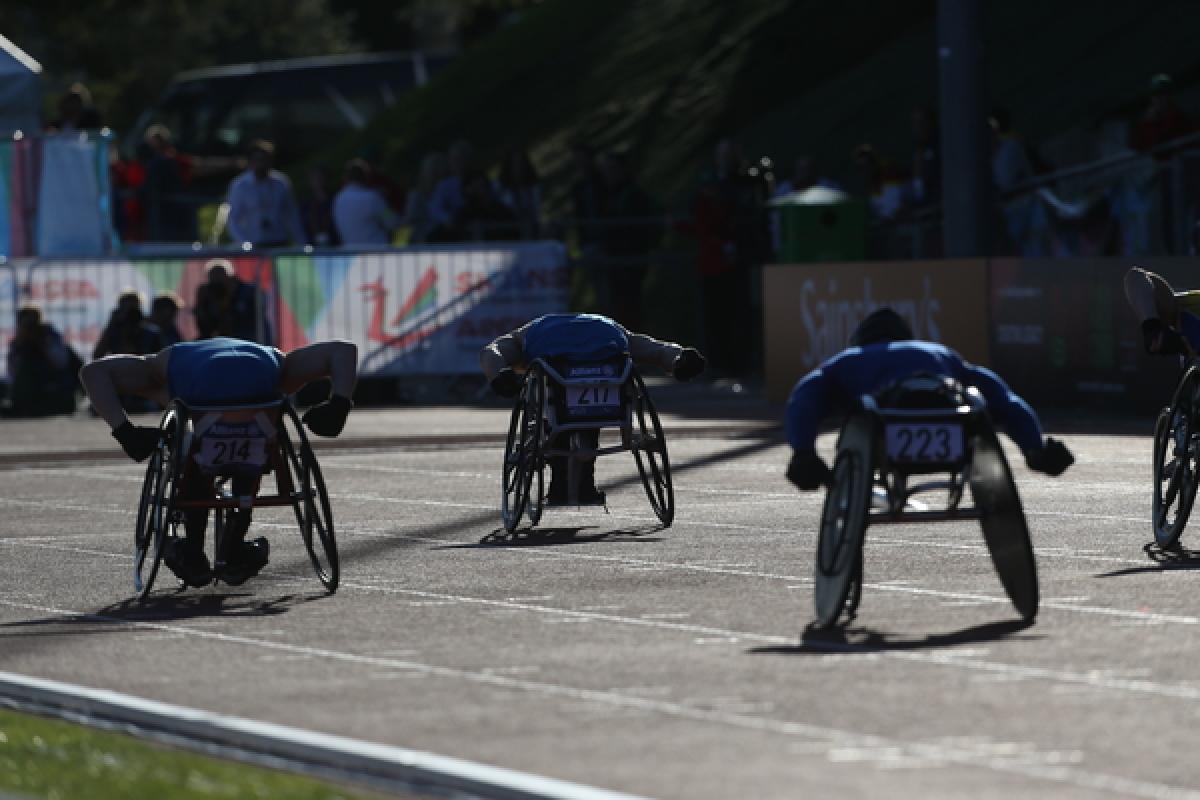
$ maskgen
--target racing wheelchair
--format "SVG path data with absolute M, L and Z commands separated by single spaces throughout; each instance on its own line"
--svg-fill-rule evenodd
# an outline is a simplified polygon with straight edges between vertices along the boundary
M 1036 616 L 1039 600 L 1036 566 L 1026 521 L 1012 475 L 979 391 L 948 378 L 922 374 L 904 379 L 874 395 L 864 395 L 840 433 L 830 484 L 824 501 L 815 562 L 815 628 L 826 629 L 836 626 L 844 613 L 849 620 L 856 616 L 863 584 L 863 545 L 868 524 L 980 519 L 984 539 L 1005 591 L 1023 620 L 1030 621 Z M 944 502 L 937 508 L 922 498 L 944 492 Z M 973 505 L 963 506 L 964 492 L 969 485 Z
M 1186 367 L 1175 388 L 1170 405 L 1161 410 L 1156 420 L 1153 448 L 1153 470 L 1154 492 L 1152 500 L 1152 524 L 1156 543 L 1162 548 L 1175 548 L 1189 518 L 1196 497 L 1200 464 L 1200 367 L 1193 363 Z
M 632 452 L 650 506 L 664 528 L 672 525 L 675 508 L 670 465 L 665 437 L 654 405 L 643 380 L 627 353 L 611 359 L 598 362 L 579 363 L 557 358 L 539 358 L 532 360 L 511 415 L 505 450 L 502 477 L 501 515 L 506 532 L 513 533 L 526 513 L 531 527 L 537 526 L 545 506 L 544 473 L 550 457 L 566 457 L 568 504 L 577 504 L 582 464 L 599 456 L 628 451 Z M 592 447 L 585 439 L 585 432 L 617 429 L 620 437 L 619 444 Z
M 172 401 L 160 419 L 160 444 L 150 456 L 142 487 L 135 532 L 134 587 L 139 599 L 148 599 L 166 549 L 182 543 L 180 532 L 187 510 L 205 509 L 215 512 L 213 578 L 220 581 L 235 512 L 260 507 L 292 506 L 306 548 L 318 579 L 329 592 L 335 592 L 339 578 L 339 564 L 331 508 L 321 471 L 300 420 L 289 398 L 280 398 L 265 403 L 230 406 L 190 406 L 177 399 Z M 262 477 L 274 472 L 276 494 L 260 494 Z M 254 487 L 250 494 L 235 494 L 231 487 L 235 481 Z M 204 492 L 184 490 L 188 487 L 205 486 Z

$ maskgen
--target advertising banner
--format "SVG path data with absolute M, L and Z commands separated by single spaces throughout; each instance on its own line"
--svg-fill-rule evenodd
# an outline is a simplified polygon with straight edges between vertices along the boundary
M 992 355 L 995 368 L 1016 391 L 1038 406 L 1149 414 L 1167 402 L 1180 367 L 1178 359 L 1144 354 L 1140 327 L 1124 296 L 1123 279 L 1131 264 L 1127 258 L 1097 258 L 1093 259 L 998 259 L 991 262 Z M 1139 265 L 1159 273 L 1180 290 L 1200 284 L 1194 259 L 1140 258 Z
M 984 260 L 944 260 L 904 262 L 856 262 L 766 266 L 764 273 L 764 345 L 768 398 L 773 402 L 784 402 L 795 381 L 847 346 L 848 339 L 858 322 L 877 307 L 890 306 L 907 319 L 917 337 L 947 344 L 972 362 L 985 365 L 989 363 L 987 312 L 988 306 L 986 269 Z
M 89 361 L 121 293 L 139 291 L 146 311 L 156 293 L 173 291 L 183 305 L 176 322 L 186 340 L 198 334 L 193 311 L 197 290 L 206 280 L 211 256 L 229 259 L 239 280 L 259 287 L 262 314 L 256 325 L 261 338 L 287 351 L 320 339 L 345 338 L 359 345 L 361 375 L 464 374 L 478 372 L 478 351 L 495 337 L 541 314 L 567 310 L 569 280 L 564 247 L 555 242 L 415 248 L 383 253 L 346 254 L 334 252 L 269 257 L 202 254 L 190 258 L 42 260 L 15 271 L 0 263 L 0 341 L 9 342 L 17 303 L 34 303 L 42 308 L 44 319 L 57 329 L 82 360 Z
M 351 339 L 359 346 L 362 375 L 460 374 L 478 371 L 478 351 L 497 336 L 541 314 L 566 310 L 569 284 L 565 250 L 558 242 L 531 243 L 418 248 L 379 254 L 342 255 L 336 254 L 277 256 L 275 264 L 278 295 L 280 344 L 286 351 L 315 340 L 336 337 Z

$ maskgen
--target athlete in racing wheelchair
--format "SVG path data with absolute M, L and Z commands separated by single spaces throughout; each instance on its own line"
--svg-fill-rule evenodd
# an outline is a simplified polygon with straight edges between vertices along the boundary
M 527 509 L 531 525 L 537 525 L 544 505 L 604 505 L 606 496 L 594 486 L 594 465 L 596 456 L 631 450 L 653 509 L 663 525 L 670 525 L 674 515 L 674 498 L 665 439 L 655 408 L 637 367 L 652 366 L 670 372 L 677 380 L 686 381 L 702 373 L 706 361 L 697 350 L 628 331 L 614 321 L 598 314 L 547 314 L 497 338 L 480 352 L 481 367 L 496 394 L 517 399 L 511 418 L 502 481 L 502 516 L 506 530 L 513 533 Z M 621 445 L 600 447 L 599 436 L 604 427 L 620 431 Z M 549 491 L 543 499 L 543 471 L 548 462 L 551 472 Z
M 1177 291 L 1160 275 L 1136 266 L 1127 271 L 1124 282 L 1126 297 L 1142 328 L 1145 351 L 1151 354 L 1178 357 L 1183 368 L 1172 394 L 1170 405 L 1161 409 L 1156 421 L 1153 446 L 1153 467 L 1152 527 L 1157 545 L 1165 550 L 1179 550 L 1179 541 L 1192 510 L 1200 481 L 1200 366 L 1195 362 L 1200 346 L 1200 290 Z
M 915 340 L 907 322 L 890 308 L 880 308 L 864 319 L 851 337 L 850 347 L 821 364 L 798 383 L 789 397 L 784 426 L 793 452 L 786 477 L 802 491 L 827 486 L 815 561 L 815 627 L 828 628 L 837 624 L 843 612 L 854 618 L 862 588 L 862 545 L 867 524 L 978 518 L 1003 586 L 1023 619 L 1033 620 L 1039 606 L 1036 569 L 1023 511 L 993 424 L 1005 430 L 1020 448 L 1030 469 L 1057 477 L 1075 460 L 1061 441 L 1043 437 L 1035 412 L 992 371 L 964 362 L 955 352 L 939 344 Z M 827 415 L 839 411 L 848 415 L 838 439 L 836 460 L 832 469 L 814 452 L 818 426 Z M 933 510 L 921 496 L 943 491 L 945 503 Z M 975 505 L 965 508 L 961 502 L 968 485 Z M 924 476 L 943 474 L 942 480 L 926 480 Z
M 161 560 L 187 586 L 201 587 L 216 579 L 238 586 L 266 566 L 269 552 L 267 539 L 245 540 L 255 506 L 292 506 L 317 575 L 330 591 L 337 589 L 338 565 L 330 505 L 318 464 L 288 396 L 314 380 L 331 379 L 332 397 L 306 412 L 302 421 L 314 434 L 337 437 L 346 422 L 356 377 L 357 351 L 352 343 L 341 341 L 318 342 L 283 355 L 278 349 L 236 339 L 220 338 L 176 344 L 152 356 L 113 356 L 91 362 L 81 370 L 81 379 L 96 412 L 106 421 L 127 455 L 138 462 L 150 459 L 143 484 L 135 538 L 135 588 L 142 598 L 148 596 Z M 158 427 L 133 426 L 118 399 L 124 394 L 152 399 L 166 408 Z M 210 509 L 215 511 L 214 562 L 211 566 L 203 548 Z M 259 494 L 262 476 L 273 471 L 278 491 L 274 496 Z M 186 536 L 174 533 L 181 522 Z

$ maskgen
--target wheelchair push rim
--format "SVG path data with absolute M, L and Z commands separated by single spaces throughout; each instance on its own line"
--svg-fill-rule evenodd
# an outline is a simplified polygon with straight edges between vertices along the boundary
M 653 511 L 663 527 L 670 527 L 674 518 L 675 504 L 669 457 L 665 436 L 654 404 L 640 375 L 634 372 L 633 379 L 635 390 L 633 414 L 636 422 L 635 435 L 632 450 L 644 489 Z
M 286 424 L 281 432 L 281 442 L 292 478 L 293 508 L 310 561 L 319 580 L 329 593 L 336 592 L 340 578 L 340 564 L 331 505 L 321 470 L 301 422 L 293 407 L 287 403 L 285 414 Z
M 831 485 L 825 496 L 816 551 L 814 574 L 814 605 L 816 617 L 814 625 L 817 629 L 827 629 L 836 625 L 845 609 L 851 617 L 856 612 L 862 589 L 862 550 L 867 523 L 873 482 L 872 450 L 873 446 L 872 426 L 866 418 L 855 418 L 847 423 L 839 439 L 837 455 L 832 472 Z
M 169 528 L 174 528 L 171 507 L 181 469 L 179 454 L 182 448 L 183 430 L 182 417 L 176 408 L 171 407 L 163 414 L 159 427 L 163 434 L 162 439 L 149 458 L 140 496 L 135 532 L 134 569 L 134 589 L 139 599 L 144 600 L 149 597 L 163 558 Z
M 979 511 L 983 536 L 1001 583 L 1014 606 L 1024 620 L 1032 621 L 1038 612 L 1039 590 L 1035 559 L 1026 519 L 1011 471 L 994 431 L 976 436 L 969 471 L 969 483 L 975 504 Z
M 1154 492 L 1152 500 L 1152 523 L 1156 542 L 1162 547 L 1173 547 L 1178 541 L 1190 516 L 1200 480 L 1200 432 L 1197 428 L 1195 414 L 1197 395 L 1200 390 L 1200 370 L 1193 366 L 1185 372 L 1176 389 L 1170 407 L 1162 411 L 1156 421 L 1153 454 L 1153 472 Z

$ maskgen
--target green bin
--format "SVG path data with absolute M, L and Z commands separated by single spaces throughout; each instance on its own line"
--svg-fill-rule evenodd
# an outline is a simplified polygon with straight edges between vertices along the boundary
M 820 188 L 814 188 L 777 198 L 771 202 L 778 215 L 779 235 L 778 261 L 785 263 L 864 260 L 866 255 L 869 213 L 866 201 L 853 198 L 843 192 Z

